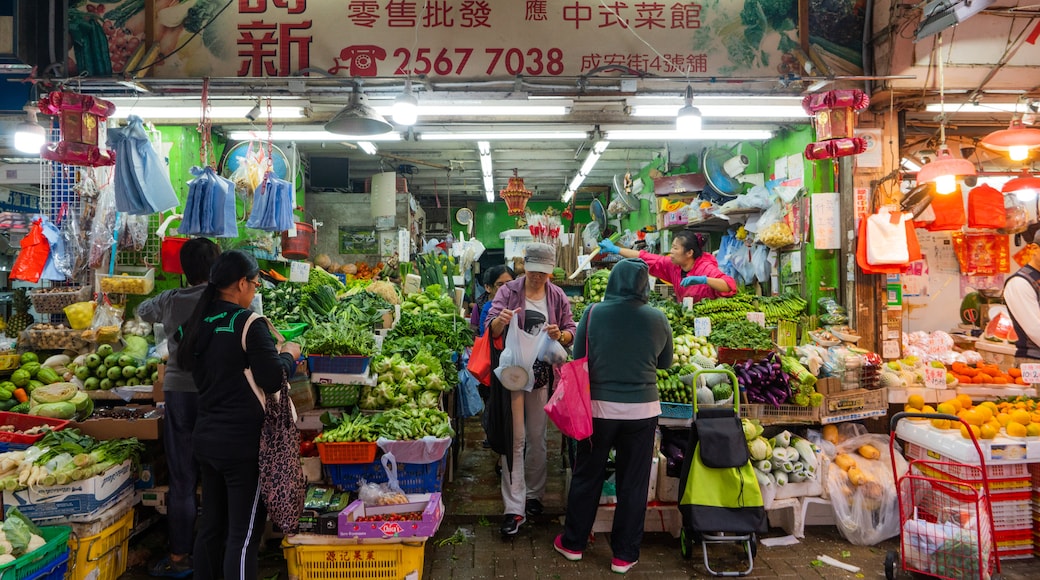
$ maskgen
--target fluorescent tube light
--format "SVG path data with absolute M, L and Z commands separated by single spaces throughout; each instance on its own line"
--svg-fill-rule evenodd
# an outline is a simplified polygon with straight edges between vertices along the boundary
M 416 112 L 418 116 L 426 117 L 433 116 L 449 116 L 482 117 L 498 116 L 503 117 L 532 116 L 560 116 L 567 115 L 572 105 L 569 101 L 564 104 L 528 104 L 504 102 L 499 104 L 493 103 L 474 102 L 470 103 L 455 101 L 450 104 L 426 103 L 418 103 Z M 372 103 L 373 108 L 379 113 L 385 116 L 393 113 L 394 104 Z
M 480 157 L 481 169 L 486 199 L 491 204 L 494 199 L 494 191 L 492 165 L 492 161 L 490 153 L 490 143 L 487 141 L 479 141 L 477 145 Z
M 373 143 L 369 141 L 358 141 L 357 144 L 359 148 L 369 155 L 375 155 L 378 150 L 377 146 Z
M 605 136 L 609 141 L 641 140 L 674 141 L 716 141 L 739 140 L 764 140 L 772 137 L 772 131 L 755 129 L 709 130 L 703 130 L 693 134 L 686 133 L 673 130 L 662 130 L 617 129 L 606 131 Z
M 202 112 L 201 106 L 197 105 L 190 106 L 135 106 L 117 107 L 111 119 L 123 119 L 132 114 L 145 120 L 156 119 L 172 119 L 197 120 L 201 118 Z M 252 110 L 254 105 L 244 105 L 240 106 L 210 106 L 209 117 L 213 119 L 226 119 L 244 122 Z M 273 106 L 271 112 L 272 119 L 297 119 L 306 117 L 302 106 Z
M 921 170 L 921 165 L 908 158 L 903 158 L 901 161 L 901 166 L 906 170 L 915 173 Z
M 697 106 L 703 118 L 745 118 L 768 119 L 808 119 L 809 115 L 804 111 L 800 105 L 746 105 L 702 104 L 700 98 L 698 98 Z M 672 104 L 647 104 L 635 105 L 631 108 L 630 116 L 637 117 L 675 117 L 684 105 L 682 103 Z
M 563 202 L 568 202 L 598 161 L 602 154 L 609 146 L 610 142 L 606 140 L 602 140 L 595 143 L 592 149 L 587 156 L 577 174 L 572 180 L 567 189 L 564 193 L 562 199 Z
M 401 141 L 401 133 L 393 132 L 380 135 L 354 136 L 336 134 L 321 130 L 274 130 L 269 137 L 274 141 L 365 141 L 369 142 L 380 141 Z M 267 140 L 269 134 L 263 130 L 251 131 L 240 130 L 228 132 L 228 139 L 236 141 Z
M 473 140 L 482 141 L 505 140 L 585 140 L 588 136 L 587 132 L 581 131 L 550 131 L 548 132 L 426 132 L 418 133 L 418 138 L 425 141 L 444 140 Z
M 1005 103 L 995 103 L 981 102 L 977 104 L 969 102 L 963 103 L 947 102 L 943 104 L 935 103 L 926 105 L 926 112 L 947 113 L 982 114 L 999 113 L 1007 113 L 1026 112 L 1026 108 L 1024 103 L 1013 102 Z

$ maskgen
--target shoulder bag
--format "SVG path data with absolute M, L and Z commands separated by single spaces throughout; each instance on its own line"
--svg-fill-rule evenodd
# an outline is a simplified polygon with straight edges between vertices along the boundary
M 586 324 L 585 351 L 586 356 L 561 365 L 557 371 L 558 375 L 556 389 L 544 408 L 547 415 L 565 436 L 578 440 L 589 438 L 593 431 L 591 405 L 590 381 L 588 367 L 588 337 L 591 326 L 591 316 L 594 305 L 589 307 Z
M 298 532 L 299 518 L 303 511 L 306 488 L 300 457 L 300 436 L 296 426 L 296 412 L 290 396 L 287 377 L 283 374 L 281 387 L 277 393 L 267 394 L 255 384 L 251 369 L 245 368 L 245 376 L 265 411 L 259 446 L 259 485 L 270 520 L 285 533 L 292 534 Z M 246 336 L 253 321 L 261 317 L 253 312 L 246 322 L 242 335 L 242 349 L 246 351 Z M 279 344 L 284 341 L 267 319 L 263 319 L 270 327 Z

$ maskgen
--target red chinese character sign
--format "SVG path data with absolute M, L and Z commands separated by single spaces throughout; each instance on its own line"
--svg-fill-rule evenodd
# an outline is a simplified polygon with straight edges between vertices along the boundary
M 813 31 L 814 47 L 845 74 L 862 74 L 861 49 L 864 13 L 858 0 L 830 0 L 826 10 L 809 8 L 807 31 L 798 31 L 798 2 L 743 0 L 644 2 L 602 2 L 595 0 L 486 1 L 482 0 L 342 0 L 333 3 L 298 0 L 154 0 L 154 21 L 146 27 L 145 3 L 139 0 L 77 3 L 69 12 L 69 26 L 74 38 L 82 39 L 69 54 L 69 71 L 97 77 L 123 73 L 168 78 L 290 76 L 311 68 L 351 77 L 425 76 L 429 78 L 473 79 L 514 76 L 562 76 L 639 71 L 656 75 L 745 75 L 768 76 L 798 74 L 800 35 Z M 148 53 L 158 53 L 153 67 Z M 146 29 L 156 31 L 147 39 Z
M 115 105 L 106 100 L 70 92 L 52 92 L 39 99 L 38 107 L 43 114 L 58 117 L 61 138 L 59 142 L 45 146 L 41 151 L 41 156 L 46 159 L 60 162 L 67 165 L 88 166 L 106 166 L 115 164 L 114 152 L 99 147 L 104 135 L 104 124 L 107 118 L 115 112 Z
M 866 139 L 854 136 L 855 121 L 857 112 L 866 108 L 869 104 L 869 97 L 860 90 L 834 90 L 808 95 L 802 101 L 803 109 L 809 114 L 814 116 L 814 124 L 819 141 L 808 144 L 804 154 L 807 159 L 815 160 L 862 154 L 867 148 Z

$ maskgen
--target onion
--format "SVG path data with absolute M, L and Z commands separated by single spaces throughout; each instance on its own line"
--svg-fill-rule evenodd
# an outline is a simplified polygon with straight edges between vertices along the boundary
M 315 264 L 327 270 L 331 266 L 332 262 L 331 258 L 326 254 L 319 254 L 315 259 Z

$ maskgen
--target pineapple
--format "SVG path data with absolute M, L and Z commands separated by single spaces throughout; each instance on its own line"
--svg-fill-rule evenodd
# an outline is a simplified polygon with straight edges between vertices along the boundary
M 29 298 L 25 288 L 16 288 L 13 294 L 13 307 L 15 312 L 8 318 L 6 332 L 8 336 L 17 336 L 30 325 L 34 323 L 35 319 L 28 313 L 30 306 Z

